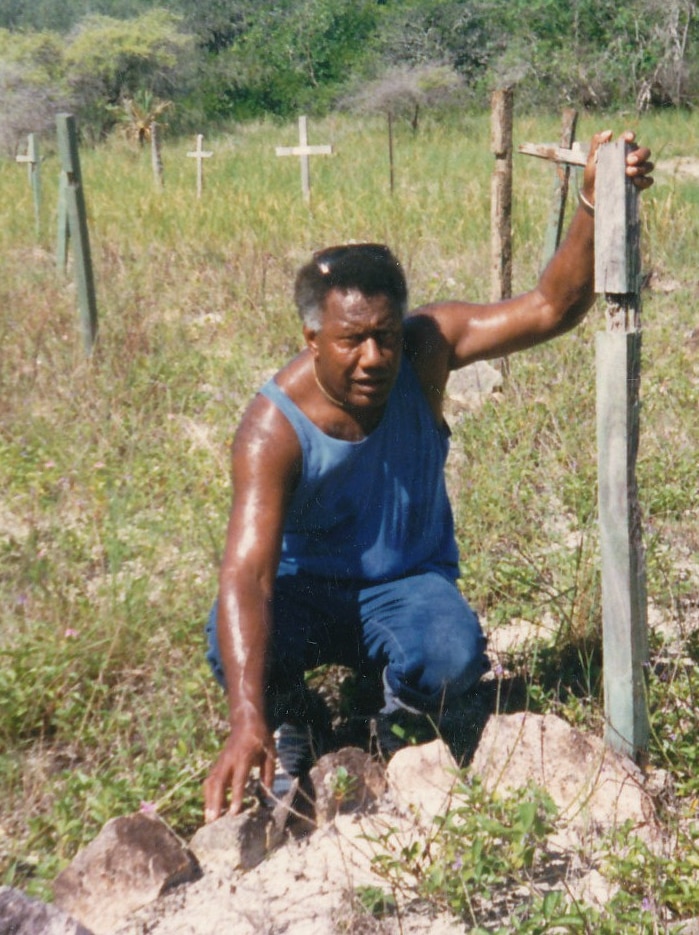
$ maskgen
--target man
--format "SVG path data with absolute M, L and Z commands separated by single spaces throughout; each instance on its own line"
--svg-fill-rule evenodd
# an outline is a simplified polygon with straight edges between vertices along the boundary
M 477 618 L 456 588 L 458 557 L 443 471 L 449 440 L 442 407 L 449 372 L 480 359 L 497 357 L 541 343 L 576 326 L 592 304 L 595 152 L 612 134 L 606 131 L 593 137 L 578 208 L 566 238 L 532 292 L 485 306 L 454 300 L 421 307 L 406 318 L 407 289 L 400 265 L 387 248 L 369 243 L 321 250 L 297 275 L 295 294 L 307 347 L 271 379 L 249 405 L 235 436 L 232 457 L 233 499 L 220 575 L 219 598 L 209 623 L 209 659 L 228 696 L 230 733 L 205 785 L 205 818 L 211 822 L 223 812 L 229 794 L 231 813 L 240 810 L 250 770 L 259 767 L 261 783 L 271 789 L 275 768 L 275 727 L 304 722 L 303 671 L 330 661 L 380 672 L 384 690 L 383 718 L 403 711 L 437 714 L 473 686 L 487 667 L 484 639 Z M 640 190 L 652 185 L 650 151 L 639 147 L 628 153 L 626 173 Z

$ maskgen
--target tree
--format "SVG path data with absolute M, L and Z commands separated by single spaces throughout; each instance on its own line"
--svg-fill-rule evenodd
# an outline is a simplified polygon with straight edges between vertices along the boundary
M 358 112 L 381 113 L 391 117 L 408 116 L 414 132 L 418 130 L 419 118 L 423 109 L 450 102 L 462 90 L 464 83 L 460 75 L 450 66 L 435 64 L 426 64 L 419 66 L 401 66 L 390 69 L 381 77 L 365 85 L 357 92 L 346 99 L 345 105 Z
M 287 0 L 259 10 L 254 22 L 233 46 L 219 57 L 218 86 L 209 86 L 211 108 L 219 114 L 236 115 L 270 112 L 286 116 L 304 110 L 317 113 L 326 110 L 364 54 L 366 43 L 375 28 L 378 6 L 376 0 Z
M 113 108 L 122 99 L 133 96 L 138 92 L 147 92 L 168 99 L 175 87 L 182 88 L 192 64 L 193 39 L 179 30 L 181 19 L 165 10 L 155 9 L 133 20 L 119 20 L 103 16 L 91 16 L 82 21 L 66 49 L 66 62 L 83 121 L 97 136 L 102 136 L 116 123 Z
M 42 133 L 55 128 L 55 113 L 70 107 L 70 100 L 65 81 L 65 66 L 62 44 L 58 36 L 50 33 L 15 34 L 0 28 L 0 146 L 11 155 L 15 155 L 19 141 L 29 133 Z

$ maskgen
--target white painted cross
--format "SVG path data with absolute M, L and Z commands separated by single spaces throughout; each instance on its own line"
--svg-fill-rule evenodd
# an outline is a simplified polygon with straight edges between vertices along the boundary
M 20 163 L 27 163 L 28 167 L 28 173 L 30 182 L 32 181 L 33 173 L 39 162 L 39 158 L 36 143 L 35 136 L 33 133 L 28 135 L 28 146 L 26 155 L 16 155 L 16 161 Z
M 202 148 L 203 138 L 203 134 L 197 134 L 197 147 L 195 151 L 188 152 L 186 156 L 197 159 L 197 199 L 201 198 L 203 186 L 203 159 L 213 156 L 213 151 L 204 151 Z
M 38 238 L 40 231 L 41 197 L 40 168 L 40 160 L 38 144 L 34 133 L 30 133 L 28 137 L 27 151 L 26 155 L 17 155 L 15 160 L 19 163 L 27 163 L 29 182 L 32 188 L 34 204 L 36 233 Z
M 301 165 L 301 177 L 304 200 L 310 203 L 310 172 L 309 155 L 333 155 L 333 148 L 329 145 L 308 146 L 307 121 L 306 116 L 299 116 L 299 145 L 292 147 L 276 147 L 276 156 L 299 156 Z

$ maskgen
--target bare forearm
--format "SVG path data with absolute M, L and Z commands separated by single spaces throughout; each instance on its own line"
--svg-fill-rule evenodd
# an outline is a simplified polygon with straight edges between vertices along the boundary
M 594 218 L 590 210 L 581 205 L 576 212 L 564 241 L 540 277 L 538 288 L 549 308 L 554 319 L 554 333 L 560 333 L 574 326 L 590 308 L 595 299 L 594 284 Z
M 246 585 L 233 585 L 222 581 L 219 600 L 218 635 L 221 658 L 226 680 L 230 719 L 232 723 L 251 713 L 258 716 L 264 711 L 264 693 L 267 671 L 268 646 L 271 623 L 271 598 L 262 588 Z

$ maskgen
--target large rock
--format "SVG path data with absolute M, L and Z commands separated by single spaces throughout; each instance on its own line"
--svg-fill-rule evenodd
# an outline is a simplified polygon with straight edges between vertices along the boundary
M 446 745 L 440 739 L 427 744 L 405 747 L 393 756 L 387 767 L 388 788 L 394 802 L 405 812 L 409 812 L 422 824 L 431 824 L 434 818 L 446 812 L 451 802 L 454 787 L 459 777 L 457 763 Z
M 632 761 L 611 751 L 600 738 L 578 731 L 556 716 L 527 713 L 493 716 L 486 726 L 470 768 L 490 790 L 517 790 L 531 783 L 546 790 L 558 807 L 560 817 L 571 826 L 579 830 L 599 832 L 610 830 L 630 821 L 634 832 L 644 837 L 654 838 L 659 826 L 653 801 L 645 787 L 643 774 Z
M 70 865 L 54 881 L 54 896 L 56 905 L 77 918 L 96 935 L 107 935 L 134 910 L 153 901 L 164 892 L 180 884 L 193 881 L 201 876 L 201 869 L 195 857 L 160 818 L 142 813 L 110 820 L 95 839 L 77 855 Z
M 19 891 L 9 887 L 0 887 L 0 932 L 4 935 L 94 935 L 78 921 L 56 907 L 31 898 Z
M 485 399 L 502 390 L 503 380 L 502 372 L 485 361 L 478 361 L 473 364 L 451 373 L 447 386 L 447 399 L 451 409 L 459 410 L 476 411 L 482 406 Z
M 318 825 L 323 825 L 334 819 L 336 815 L 365 811 L 374 805 L 386 789 L 386 780 L 383 767 L 367 753 L 356 747 L 347 747 L 321 757 L 310 771 L 310 778 L 315 806 L 315 820 Z
M 200 828 L 191 840 L 189 846 L 199 862 L 206 869 L 222 866 L 232 870 L 246 870 L 257 866 L 264 858 L 267 852 L 273 845 L 274 822 L 271 810 L 260 807 L 234 815 L 227 814 L 215 821 Z

